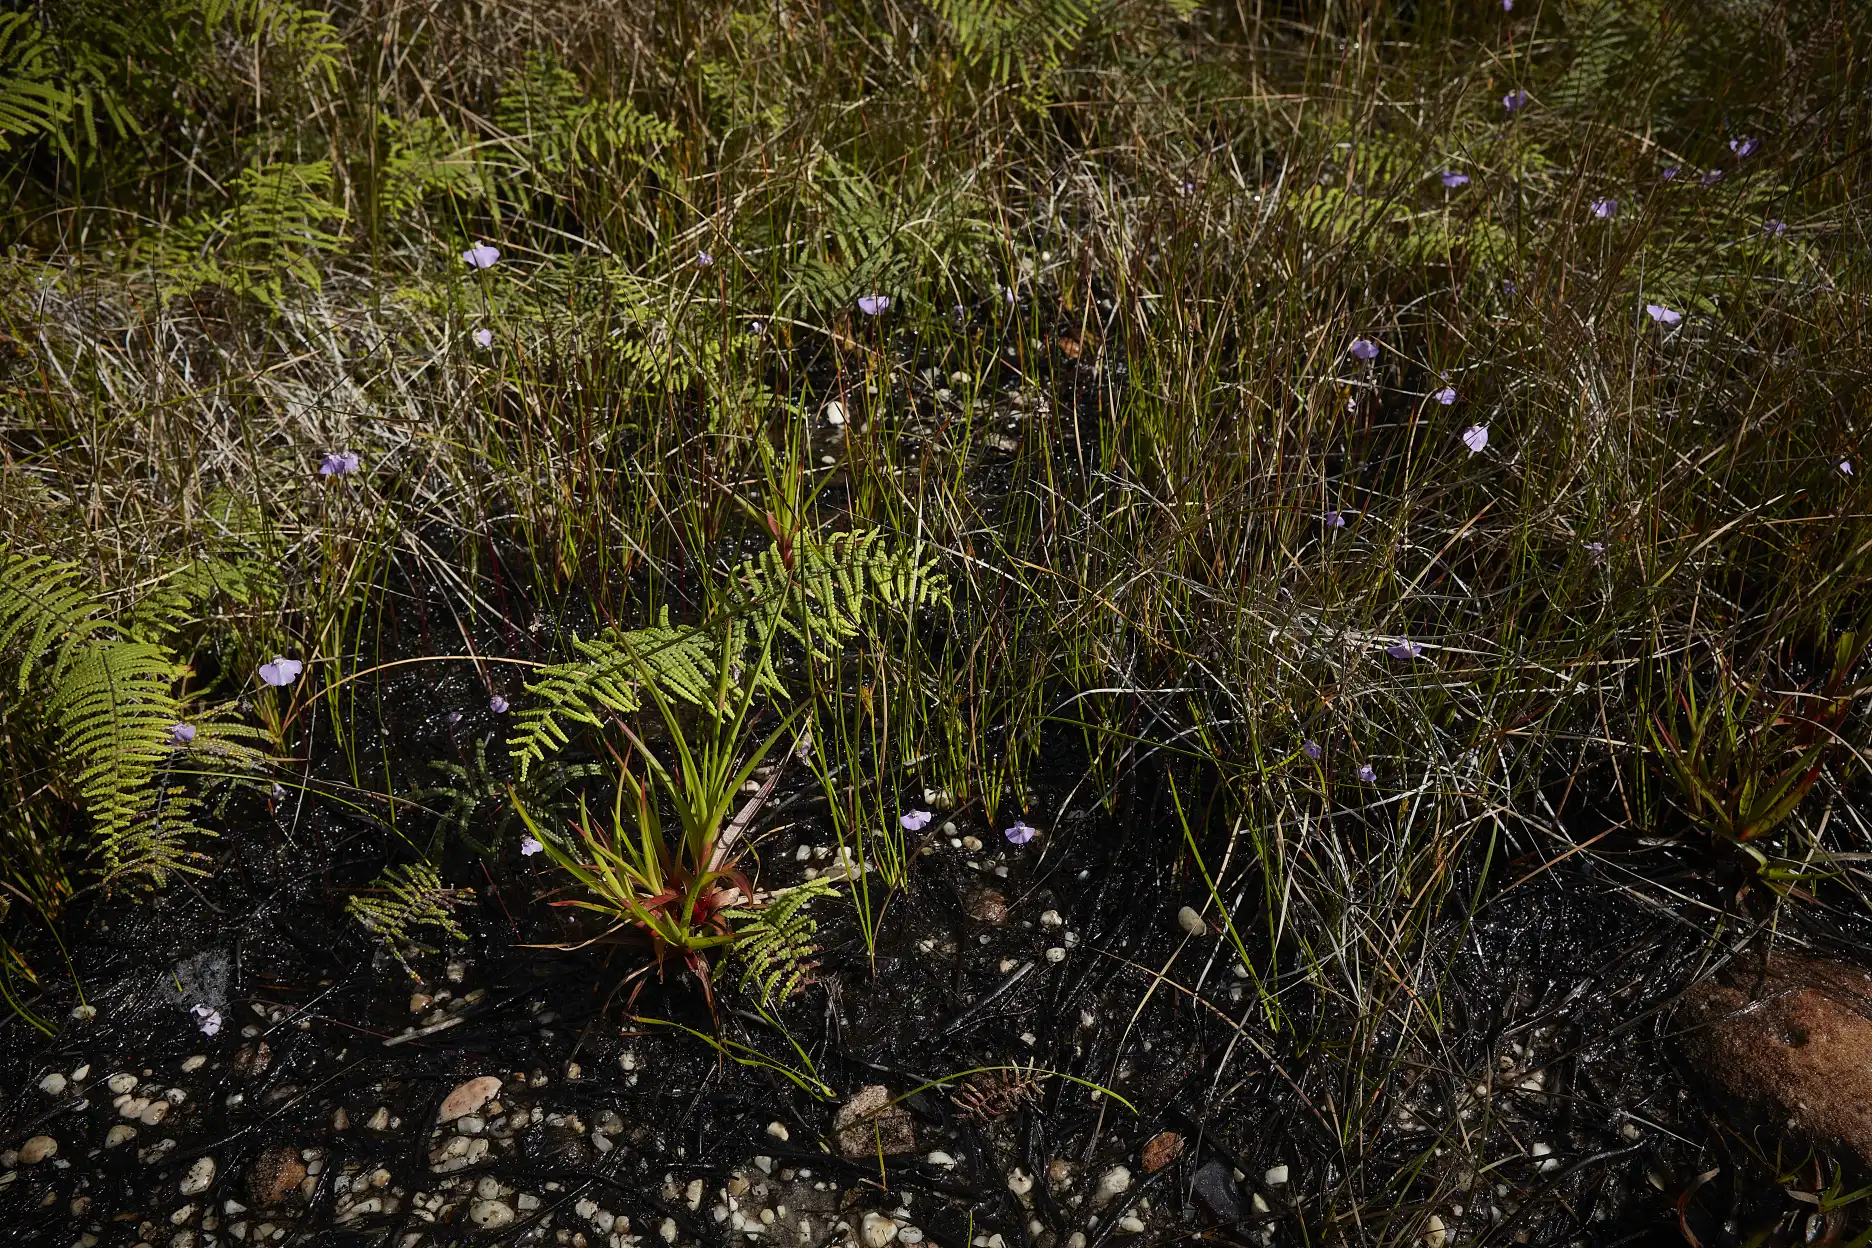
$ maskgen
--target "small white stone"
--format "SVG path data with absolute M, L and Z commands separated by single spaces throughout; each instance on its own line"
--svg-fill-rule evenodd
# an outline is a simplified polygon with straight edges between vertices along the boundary
M 203 1054 L 196 1054 L 189 1057 L 182 1062 L 180 1068 L 183 1073 L 191 1073 L 203 1067 L 207 1061 L 207 1056 Z
M 1278 1187 L 1287 1184 L 1290 1176 L 1289 1167 L 1285 1164 L 1278 1164 L 1266 1169 L 1263 1178 L 1265 1184 L 1270 1187 Z
M 692 1211 L 698 1211 L 704 1189 L 704 1183 L 702 1179 L 698 1178 L 690 1181 L 686 1186 L 685 1197 L 687 1207 Z
M 63 1094 L 66 1089 L 68 1082 L 66 1076 L 58 1072 L 51 1072 L 41 1079 L 38 1085 L 41 1091 L 55 1097 Z
M 861 1222 L 862 1241 L 866 1248 L 885 1248 L 895 1239 L 898 1228 L 894 1220 L 880 1213 L 870 1212 L 865 1214 Z
M 679 1227 L 673 1218 L 665 1217 L 659 1228 L 659 1235 L 666 1243 L 674 1244 L 679 1234 Z
M 957 1163 L 955 1158 L 943 1150 L 935 1150 L 926 1155 L 925 1160 L 929 1165 L 945 1168 L 954 1167 Z
M 29 1166 L 37 1164 L 56 1155 L 59 1147 L 56 1139 L 46 1135 L 40 1135 L 29 1138 L 18 1150 L 18 1160 L 20 1164 Z
M 908 1245 L 914 1245 L 924 1242 L 925 1235 L 921 1228 L 911 1225 L 905 1225 L 898 1230 L 897 1235 L 898 1242 Z
M 1177 915 L 1178 924 L 1187 934 L 1193 937 L 1204 936 L 1209 930 L 1207 925 L 1199 913 L 1191 907 L 1186 905 L 1180 908 Z
M 1270 1212 L 1270 1207 L 1265 1199 L 1259 1192 L 1253 1193 L 1251 1203 L 1254 1211 L 1258 1214 L 1266 1214 Z
M 1062 947 L 1055 947 L 1047 948 L 1044 954 L 1045 960 L 1055 964 L 1063 962 L 1066 956 L 1066 950 Z
M 139 1121 L 145 1125 L 154 1126 L 160 1124 L 167 1115 L 170 1108 L 170 1102 L 165 1099 L 157 1099 L 149 1102 L 138 1116 Z
M 1447 1230 L 1442 1218 L 1436 1214 L 1431 1214 L 1426 1221 L 1422 1238 L 1423 1243 L 1429 1248 L 1443 1248 L 1447 1240 Z
M 482 1229 L 497 1229 L 506 1227 L 514 1221 L 515 1215 L 514 1209 L 503 1201 L 482 1199 L 472 1202 L 469 1208 L 469 1218 L 474 1225 Z
M 212 1156 L 200 1156 L 191 1163 L 180 1184 L 180 1192 L 185 1196 L 197 1195 L 207 1190 L 213 1181 L 216 1171 L 216 1162 Z
M 1018 1197 L 1025 1197 L 1031 1192 L 1033 1185 L 1033 1179 L 1018 1167 L 1009 1171 L 1006 1181 L 1008 1189 Z
M 831 400 L 826 403 L 822 409 L 821 415 L 827 424 L 835 426 L 843 426 L 847 420 L 847 415 L 843 404 L 837 400 Z
M 127 1124 L 120 1123 L 112 1126 L 107 1133 L 105 1140 L 105 1148 L 115 1148 L 134 1139 L 137 1133 L 135 1128 Z
M 1119 1230 L 1131 1234 L 1141 1234 L 1145 1229 L 1145 1222 L 1134 1214 L 1122 1218 L 1117 1224 Z
M 1093 1204 L 1102 1205 L 1128 1190 L 1132 1181 L 1132 1175 L 1127 1167 L 1121 1165 L 1112 1167 L 1099 1177 L 1093 1196 Z
M 1628 1120 L 1620 1128 L 1620 1136 L 1628 1141 L 1637 1141 L 1640 1137 L 1641 1131 L 1636 1123 Z
M 1049 909 L 1041 914 L 1039 921 L 1043 927 L 1055 928 L 1064 927 L 1064 920 L 1057 910 Z
M 790 1140 L 790 1132 L 785 1123 L 776 1120 L 768 1124 L 766 1131 L 768 1135 L 783 1142 Z

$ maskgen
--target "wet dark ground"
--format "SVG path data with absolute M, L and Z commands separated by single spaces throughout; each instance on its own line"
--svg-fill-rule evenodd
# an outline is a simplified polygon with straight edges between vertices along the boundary
M 901 1242 L 1074 1248 L 1195 1238 L 1231 1243 L 1739 1243 L 1766 1229 L 1777 1243 L 1805 1240 L 1807 1208 L 1786 1198 L 1746 1137 L 1704 1101 L 1668 1039 L 1670 999 L 1701 967 L 1711 921 L 1694 907 L 1674 911 L 1578 856 L 1498 895 L 1471 919 L 1460 901 L 1415 952 L 1429 970 L 1370 998 L 1292 973 L 1270 983 L 1285 1022 L 1277 1032 L 1222 937 L 1185 933 L 1177 909 L 1204 901 L 1154 787 L 1134 778 L 1113 811 L 1059 808 L 1043 788 L 1028 816 L 1044 833 L 1027 847 L 1008 846 L 969 809 L 944 813 L 869 955 L 844 900 L 823 903 L 819 973 L 781 1015 L 799 1051 L 724 980 L 715 1016 L 678 969 L 625 982 L 645 953 L 629 944 L 567 952 L 533 946 L 567 937 L 544 871 L 507 846 L 454 874 L 481 884 L 459 913 L 470 938 L 417 960 L 418 982 L 342 913 L 342 896 L 376 870 L 381 840 L 360 822 L 245 797 L 233 808 L 215 872 L 150 898 L 108 900 L 86 913 L 71 955 L 91 1018 L 67 982 L 38 1003 L 60 1026 L 50 1041 L 12 1020 L 0 1034 L 0 1228 L 17 1244 L 491 1243 L 833 1245 L 895 1234 Z M 827 865 L 830 837 L 802 792 L 774 804 L 760 849 L 764 887 Z M 833 1124 L 841 1101 L 873 1084 L 907 1097 L 908 1122 L 881 1122 L 868 1156 L 845 1157 Z M 436 1125 L 444 1096 L 480 1075 L 502 1080 L 495 1102 L 464 1124 Z M 711 1036 L 833 1089 L 823 1100 L 772 1067 L 724 1061 Z M 28 1166 L 15 1153 L 30 1136 L 55 1138 L 57 1154 Z M 220 1034 L 204 1035 L 190 1005 L 220 1010 Z

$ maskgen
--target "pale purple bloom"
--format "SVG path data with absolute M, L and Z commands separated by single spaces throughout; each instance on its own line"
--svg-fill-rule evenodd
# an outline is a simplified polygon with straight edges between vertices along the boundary
M 217 1035 L 222 1028 L 223 1022 L 220 1012 L 207 1004 L 197 1004 L 192 1007 L 190 1012 L 194 1017 L 199 1028 L 204 1034 L 211 1037 Z
M 1306 757 L 1315 762 L 1319 761 L 1324 753 L 1321 746 L 1316 740 L 1308 739 L 1303 744 L 1301 748 Z
M 445 717 L 447 724 L 452 727 L 458 725 L 463 718 L 463 713 L 458 710 L 450 710 Z
M 488 244 L 477 244 L 461 253 L 461 258 L 469 267 L 479 270 L 484 270 L 494 265 L 498 260 L 501 254 L 498 248 Z
M 1487 425 L 1473 425 L 1464 431 L 1461 436 L 1462 442 L 1472 455 L 1480 453 L 1487 447 L 1489 439 L 1488 429 Z
M 1328 529 L 1339 529 L 1345 527 L 1346 521 L 1342 513 L 1336 509 L 1325 514 L 1324 523 Z
M 1379 353 L 1380 347 L 1375 341 L 1361 337 L 1353 340 L 1349 349 L 1351 355 L 1362 361 L 1369 361 L 1375 358 Z
M 891 301 L 887 295 L 873 294 L 860 297 L 857 301 L 858 309 L 868 316 L 876 316 L 888 309 Z
M 1702 175 L 1700 179 L 1701 184 L 1705 186 L 1713 185 L 1721 180 L 1724 175 L 1722 170 L 1712 168 Z
M 1357 779 L 1365 784 L 1375 783 L 1377 778 L 1375 768 L 1369 763 L 1359 764 L 1355 774 Z
M 933 816 L 931 812 L 926 810 L 912 810 L 899 817 L 900 825 L 907 831 L 919 831 L 928 825 Z
M 709 253 L 705 251 L 698 251 L 695 262 L 698 267 L 710 267 L 714 262 L 714 257 Z
M 473 340 L 477 346 L 484 348 L 491 347 L 494 339 L 493 331 L 488 328 L 481 328 L 474 331 Z
M 1454 189 L 1470 183 L 1469 175 L 1454 171 L 1444 171 L 1440 176 L 1441 184 L 1447 188 Z
M 521 855 L 530 857 L 543 851 L 542 842 L 529 835 L 523 837 L 519 847 Z
M 170 744 L 177 747 L 183 747 L 189 745 L 196 737 L 198 730 L 192 725 L 180 721 L 171 725 L 168 731 Z
M 1675 180 L 1679 172 L 1679 168 L 1675 166 L 1670 166 L 1663 169 L 1660 174 L 1661 179 L 1668 181 Z
M 1530 97 L 1524 89 L 1515 89 L 1506 94 L 1502 99 L 1503 108 L 1509 112 L 1517 111 L 1528 103 Z
M 271 662 L 263 665 L 259 668 L 259 676 L 265 684 L 275 687 L 284 687 L 296 682 L 303 669 L 303 662 L 276 655 Z
M 1016 302 L 1017 298 L 1015 289 L 1011 286 L 1004 288 L 1004 298 L 1007 305 L 1012 307 Z
M 1746 159 L 1758 146 L 1758 141 L 1751 137 L 1742 136 L 1730 140 L 1728 146 L 1738 159 Z
M 490 710 L 496 714 L 505 714 L 509 709 L 509 701 L 499 694 L 494 694 L 490 699 Z
M 1502 290 L 1504 295 L 1512 298 L 1518 294 L 1518 286 L 1513 280 L 1504 280 L 1502 284 Z
M 1421 656 L 1423 650 L 1422 646 L 1407 639 L 1402 639 L 1387 646 L 1384 651 L 1392 658 L 1403 660 L 1414 660 Z
M 1453 405 L 1457 398 L 1457 391 L 1452 387 L 1446 386 L 1435 392 L 1433 397 L 1442 405 L 1446 406 Z
M 1591 557 L 1596 561 L 1603 559 L 1606 548 L 1603 542 L 1594 541 L 1586 544 L 1585 548 Z
M 1679 323 L 1683 317 L 1681 313 L 1662 305 L 1656 304 L 1647 304 L 1645 310 L 1650 317 L 1660 325 L 1669 326 Z
M 765 322 L 757 319 L 751 322 L 748 327 L 749 333 L 756 336 L 762 335 L 766 327 Z
M 1763 222 L 1762 233 L 1775 238 L 1783 237 L 1788 227 L 1786 222 L 1778 219 L 1770 218 Z
M 1023 845 L 1029 842 L 1038 834 L 1038 830 L 1018 820 L 1005 830 L 1006 839 L 1011 843 L 1017 845 Z
M 1504 12 L 1512 12 L 1514 5 L 1514 0 L 1501 0 L 1501 7 Z
M 360 457 L 354 452 L 349 450 L 341 452 L 327 452 L 322 455 L 319 472 L 321 476 L 342 476 L 357 472 L 361 466 Z
M 1850 477 L 1854 475 L 1853 463 L 1849 460 L 1842 460 L 1838 465 L 1839 471 L 1844 475 Z
M 1618 200 L 1611 198 L 1600 198 L 1592 201 L 1590 205 L 1591 210 L 1598 219 L 1609 219 L 1615 216 L 1617 210 Z

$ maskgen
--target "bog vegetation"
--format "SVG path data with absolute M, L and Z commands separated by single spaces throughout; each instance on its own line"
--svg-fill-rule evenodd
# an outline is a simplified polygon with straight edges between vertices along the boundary
M 0 986 L 26 1018 L 60 971 L 58 937 L 86 907 L 211 871 L 256 804 L 323 803 L 372 829 L 382 876 L 351 882 L 350 912 L 405 957 L 455 937 L 460 892 L 490 871 L 550 870 L 602 928 L 763 999 L 784 998 L 807 973 L 813 912 L 855 905 L 868 939 L 915 864 L 915 808 L 973 805 L 1001 828 L 1025 816 L 1037 767 L 1071 765 L 1094 803 L 1143 769 L 1181 777 L 1190 867 L 1227 906 L 1267 1027 L 1300 1052 L 1325 1033 L 1361 1054 L 1382 1030 L 1435 1027 L 1429 934 L 1558 856 L 1598 854 L 1615 886 L 1695 898 L 1709 921 L 1772 922 L 1782 906 L 1864 908 L 1867 641 L 1872 605 L 1866 20 L 1843 0 L 1220 4 L 1183 0 L 688 1 L 674 5 L 67 0 L 0 17 L 0 657 Z M 806 895 L 763 883 L 734 819 L 747 787 L 783 758 L 821 787 L 850 869 Z M 416 662 L 455 682 L 479 745 L 436 766 L 398 754 L 383 681 Z

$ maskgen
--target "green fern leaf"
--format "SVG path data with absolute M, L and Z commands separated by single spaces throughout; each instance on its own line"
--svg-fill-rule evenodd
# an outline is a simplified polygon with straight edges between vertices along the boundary
M 408 958 L 437 951 L 418 940 L 418 932 L 425 928 L 458 940 L 466 940 L 466 935 L 456 923 L 450 911 L 460 898 L 455 890 L 445 888 L 436 869 L 427 862 L 388 867 L 375 878 L 370 891 L 353 894 L 345 900 L 345 912 L 376 936 L 414 979 L 418 977 Z

